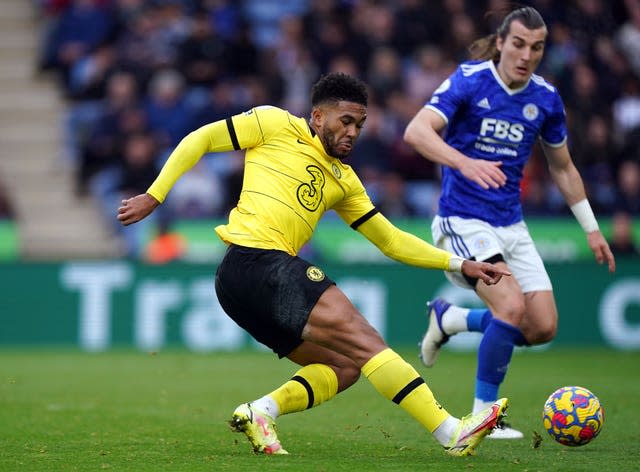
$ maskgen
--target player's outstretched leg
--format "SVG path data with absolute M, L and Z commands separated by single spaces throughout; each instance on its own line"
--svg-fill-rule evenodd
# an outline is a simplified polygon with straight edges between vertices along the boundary
M 448 454 L 455 456 L 461 456 L 474 455 L 476 449 L 479 444 L 500 422 L 505 415 L 505 411 L 508 406 L 508 401 L 505 397 L 493 403 L 490 407 L 483 410 L 477 413 L 468 415 L 462 418 L 452 438 L 445 447 Z
M 429 325 L 420 345 L 420 358 L 423 364 L 427 367 L 432 367 L 434 364 L 441 348 L 449 339 L 450 336 L 444 332 L 442 325 L 442 318 L 445 312 L 450 308 L 451 304 L 441 298 L 437 298 L 427 303 L 427 314 L 429 321 Z
M 275 422 L 272 417 L 265 413 L 258 410 L 249 403 L 244 403 L 236 408 L 229 423 L 230 427 L 236 432 L 240 432 L 244 433 L 251 443 L 255 453 L 270 454 L 289 454 L 282 446 L 277 436 Z

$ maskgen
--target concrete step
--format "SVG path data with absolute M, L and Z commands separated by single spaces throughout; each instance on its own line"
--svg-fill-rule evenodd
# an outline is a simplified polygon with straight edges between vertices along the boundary
M 11 47 L 0 47 L 0 56 L 1 64 L 5 67 L 10 64 L 28 61 L 31 64 L 35 64 L 35 60 L 38 54 L 37 44 L 12 44 Z
M 32 140 L 41 142 L 45 141 L 51 143 L 58 143 L 60 137 L 59 128 L 60 124 L 58 122 L 48 123 L 36 123 L 32 124 L 27 122 L 16 122 L 3 125 L 0 129 L 0 143 L 5 143 L 26 142 Z
M 12 109 L 56 109 L 60 111 L 66 110 L 66 104 L 59 93 L 54 89 L 50 83 L 36 81 L 31 79 L 18 79 L 4 82 L 0 76 L 0 105 L 2 111 Z M 13 89 L 15 84 L 21 84 L 21 88 Z M 29 84 L 27 89 L 25 82 Z
M 115 258 L 122 257 L 124 253 L 119 241 L 115 239 L 106 244 L 102 241 L 98 243 L 87 239 L 81 240 L 51 237 L 47 239 L 32 239 L 28 237 L 21 236 L 20 253 L 22 260 L 47 261 L 58 261 L 74 259 L 78 260 L 83 259 L 92 259 Z
M 38 72 L 37 63 L 45 22 L 32 0 L 0 0 L 0 109 L 0 176 L 11 196 L 16 210 L 21 257 L 28 260 L 59 260 L 69 258 L 90 258 L 119 257 L 123 254 L 121 241 L 99 211 L 98 203 L 88 198 L 78 198 L 74 193 L 74 178 L 72 165 L 62 165 L 63 139 L 63 121 L 69 108 L 60 90 L 56 74 Z
M 0 34 L 0 50 L 22 49 L 26 47 L 33 48 L 31 49 L 38 47 L 40 43 L 39 31 L 34 23 L 32 27 L 26 28 L 22 27 L 12 19 L 6 19 L 4 20 L 0 20 Z M 22 26 L 29 26 L 27 22 Z
M 10 64 L 10 68 L 6 63 L 0 70 L 0 87 L 4 85 L 4 80 L 31 80 L 36 79 L 38 74 L 34 65 L 27 61 L 22 60 L 14 61 Z M 24 87 L 24 82 L 21 83 Z
M 2 8 L 0 8 L 0 19 L 32 19 L 37 17 L 38 15 L 33 5 L 36 3 L 29 0 L 15 0 L 11 1 L 3 0 L 2 4 Z

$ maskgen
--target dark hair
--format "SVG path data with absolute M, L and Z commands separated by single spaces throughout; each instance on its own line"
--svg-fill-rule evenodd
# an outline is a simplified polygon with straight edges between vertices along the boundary
M 484 60 L 491 59 L 498 61 L 500 57 L 500 51 L 498 51 L 495 43 L 498 36 L 504 40 L 509 33 L 512 22 L 517 20 L 530 30 L 547 27 L 540 13 L 534 7 L 523 7 L 512 11 L 505 17 L 501 24 L 494 33 L 479 39 L 475 41 L 470 45 L 469 50 L 472 59 L 480 59 Z
M 324 102 L 348 101 L 360 104 L 366 107 L 368 100 L 368 95 L 366 86 L 361 80 L 340 72 L 330 73 L 321 77 L 313 86 L 311 96 L 311 102 L 312 106 L 316 106 Z

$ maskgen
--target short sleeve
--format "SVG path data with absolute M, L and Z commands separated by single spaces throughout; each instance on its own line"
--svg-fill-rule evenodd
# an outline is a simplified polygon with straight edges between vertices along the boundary
M 540 137 L 544 142 L 546 144 L 552 147 L 557 147 L 563 145 L 567 138 L 566 116 L 562 100 L 559 94 L 554 91 L 553 99 L 551 103 L 551 107 L 548 118 L 545 121 L 540 131 Z

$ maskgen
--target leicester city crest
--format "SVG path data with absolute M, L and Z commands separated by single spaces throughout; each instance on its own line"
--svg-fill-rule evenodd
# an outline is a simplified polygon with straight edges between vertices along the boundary
M 527 120 L 532 121 L 536 119 L 538 117 L 539 111 L 538 107 L 534 104 L 533 103 L 529 103 L 524 106 L 522 111 L 523 115 Z

